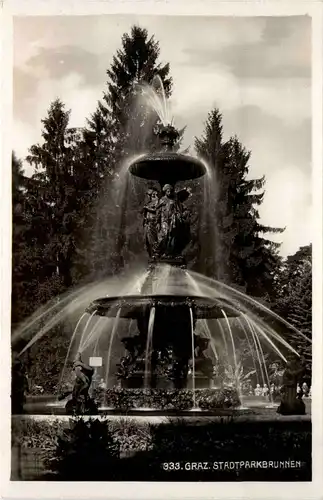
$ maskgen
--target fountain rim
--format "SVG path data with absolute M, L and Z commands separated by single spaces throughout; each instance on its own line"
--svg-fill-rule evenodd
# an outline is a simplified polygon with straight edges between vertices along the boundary
M 119 317 L 124 318 L 137 318 L 141 313 L 145 312 L 153 307 L 164 309 L 179 308 L 191 308 L 196 319 L 219 319 L 225 317 L 222 311 L 229 317 L 236 317 L 240 315 L 240 311 L 235 307 L 225 298 L 213 298 L 195 295 L 173 295 L 162 294 L 158 295 L 129 295 L 106 297 L 96 299 L 87 307 L 86 312 L 90 314 L 101 316 L 114 317 L 119 313 Z
M 197 179 L 203 176 L 208 172 L 203 162 L 197 158 L 186 154 L 166 151 L 162 152 L 147 153 L 132 162 L 129 167 L 129 172 L 133 175 L 140 178 L 152 181 L 157 181 L 161 184 L 174 184 L 177 182 Z

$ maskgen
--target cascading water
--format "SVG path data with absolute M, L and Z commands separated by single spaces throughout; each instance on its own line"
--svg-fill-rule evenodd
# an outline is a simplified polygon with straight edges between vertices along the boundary
M 239 324 L 244 334 L 247 341 L 248 345 L 251 355 L 255 373 L 256 375 L 257 385 L 259 382 L 259 378 L 255 357 L 253 354 L 253 350 L 251 344 L 249 336 L 245 327 L 243 324 L 242 320 L 239 318 L 237 318 Z
M 254 338 L 258 345 L 259 351 L 263 365 L 264 372 L 265 378 L 267 385 L 267 387 L 270 387 L 270 381 L 263 351 L 259 337 L 256 334 L 254 326 L 251 322 L 247 320 L 250 326 L 250 328 L 253 333 Z M 271 404 L 273 403 L 272 398 L 270 392 L 269 393 L 270 402 Z
M 96 314 L 96 310 L 95 309 L 88 319 L 86 324 L 83 330 L 79 345 L 78 350 L 80 352 L 82 352 L 84 349 L 84 341 L 85 337 L 87 334 L 88 328 L 94 315 Z
M 70 354 L 74 341 L 75 338 L 78 331 L 78 328 L 86 314 L 87 313 L 83 313 L 77 323 L 71 338 L 68 349 L 65 359 L 60 379 L 58 385 L 58 395 L 62 389 L 63 380 L 66 368 L 66 366 L 68 362 Z
M 150 311 L 149 318 L 147 337 L 145 356 L 145 363 L 144 384 L 144 388 L 147 389 L 149 388 L 149 378 L 151 375 L 151 361 L 153 341 L 153 335 L 155 319 L 155 311 L 156 311 L 155 307 L 152 307 Z
M 226 355 L 229 359 L 229 352 L 227 340 L 225 333 L 225 331 L 222 324 L 220 320 L 217 320 L 219 330 L 223 341 L 226 354 Z
M 235 386 L 239 395 L 240 400 L 242 400 L 242 395 L 238 371 L 239 367 L 237 361 L 236 353 L 236 349 L 232 332 L 231 326 L 227 316 L 224 310 L 222 309 L 221 308 L 221 313 L 222 313 L 227 325 L 232 347 L 232 351 L 234 363 L 234 374 Z
M 142 99 L 145 103 L 148 108 L 152 108 L 156 113 L 159 119 L 164 126 L 171 124 L 171 120 L 164 87 L 161 79 L 159 75 L 155 75 L 150 85 L 146 84 L 143 84 L 139 86 L 142 93 Z
M 244 316 L 245 319 L 252 337 L 255 349 L 257 356 L 258 361 L 261 374 L 262 382 L 263 386 L 266 382 L 263 369 L 263 361 L 260 354 L 259 345 L 254 331 L 251 327 L 250 323 L 247 317 Z
M 95 324 L 85 340 L 82 344 L 82 347 L 80 344 L 79 350 L 82 352 L 86 350 L 94 343 L 94 347 L 93 356 L 96 351 L 97 350 L 100 336 L 103 333 L 99 330 L 104 326 L 104 322 L 103 318 L 99 318 Z
M 110 338 L 109 345 L 106 362 L 106 386 L 109 387 L 110 368 L 111 360 L 111 355 L 113 343 L 115 336 L 117 332 L 119 321 L 121 313 L 121 309 L 119 309 L 116 315 L 116 317 L 114 321 L 113 327 Z
M 194 334 L 194 322 L 192 309 L 190 306 L 189 311 L 190 315 L 191 331 L 192 352 L 192 387 L 193 405 L 193 409 L 197 408 L 196 407 L 196 395 L 195 390 L 196 392 L 195 381 L 195 355 Z

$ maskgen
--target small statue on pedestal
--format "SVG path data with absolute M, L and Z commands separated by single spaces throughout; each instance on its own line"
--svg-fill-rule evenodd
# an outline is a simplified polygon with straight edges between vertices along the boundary
M 81 353 L 77 353 L 73 366 L 73 370 L 76 377 L 72 393 L 72 397 L 66 404 L 65 408 L 67 414 L 73 414 L 77 415 L 88 414 L 97 414 L 97 408 L 93 400 L 89 396 L 89 392 L 94 372 L 93 368 L 82 361 Z
M 299 361 L 297 357 L 292 354 L 288 359 L 283 376 L 282 398 L 279 406 L 277 409 L 277 413 L 284 415 L 303 415 L 306 413 L 305 409 L 305 405 L 301 398 L 297 398 L 297 385 L 302 375 L 303 370 L 300 366 Z

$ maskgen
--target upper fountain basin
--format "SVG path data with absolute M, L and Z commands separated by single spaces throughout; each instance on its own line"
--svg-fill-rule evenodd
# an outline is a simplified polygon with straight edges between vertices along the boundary
M 176 182 L 199 178 L 206 174 L 206 168 L 200 160 L 191 156 L 174 152 L 161 152 L 157 153 L 153 153 L 142 156 L 131 164 L 129 168 L 130 173 L 135 176 L 149 180 L 153 180 L 158 181 L 161 185 L 168 184 L 174 185 Z

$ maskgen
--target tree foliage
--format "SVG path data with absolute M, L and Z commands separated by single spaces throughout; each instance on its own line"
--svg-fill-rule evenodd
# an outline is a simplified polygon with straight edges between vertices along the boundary
M 261 224 L 258 208 L 263 201 L 265 181 L 264 177 L 257 179 L 249 179 L 249 163 L 251 152 L 246 150 L 237 137 L 231 137 L 228 141 L 223 140 L 222 117 L 218 109 L 214 109 L 208 116 L 203 136 L 195 140 L 195 148 L 199 156 L 203 158 L 209 166 L 212 176 L 210 194 L 211 199 L 210 208 L 210 218 L 204 229 L 207 234 L 211 233 L 215 234 L 215 242 L 216 252 L 214 261 L 215 265 L 209 272 L 219 278 L 244 288 L 247 293 L 259 297 L 270 297 L 274 292 L 274 282 L 279 263 L 279 257 L 277 251 L 280 245 L 268 239 L 267 234 L 281 232 L 280 228 L 267 227 Z M 216 229 L 212 227 L 215 223 Z
M 279 275 L 278 297 L 274 305 L 275 311 L 286 319 L 304 335 L 311 340 L 312 338 L 312 245 L 302 247 L 294 254 L 287 257 L 284 262 Z M 290 343 L 301 356 L 308 375 L 311 371 L 312 345 L 303 337 L 295 332 L 291 332 L 290 337 Z
M 104 95 L 103 100 L 107 110 L 110 114 L 114 128 L 114 137 L 118 159 L 123 158 L 129 154 L 136 154 L 150 145 L 153 140 L 152 127 L 154 123 L 148 122 L 148 131 L 145 130 L 145 123 L 148 119 L 147 110 L 143 105 L 137 105 L 138 94 L 142 94 L 142 85 L 151 83 L 156 74 L 160 77 L 167 96 L 171 93 L 172 80 L 169 74 L 170 68 L 168 63 L 164 65 L 158 61 L 160 54 L 159 44 L 153 37 L 149 37 L 147 30 L 137 26 L 133 26 L 130 33 L 125 33 L 122 38 L 122 46 L 117 52 L 113 59 L 111 67 L 107 71 L 108 78 L 107 83 L 107 89 Z

